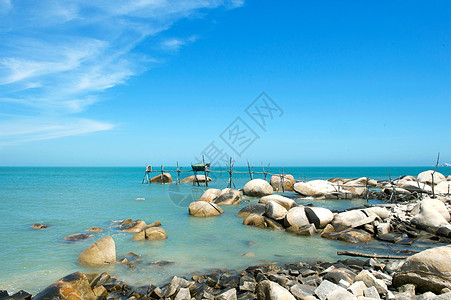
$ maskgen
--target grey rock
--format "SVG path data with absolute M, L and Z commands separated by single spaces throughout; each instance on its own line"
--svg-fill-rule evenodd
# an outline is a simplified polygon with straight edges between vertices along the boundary
M 250 214 L 254 214 L 262 216 L 265 212 L 265 205 L 263 204 L 258 203 L 256 204 L 251 204 L 244 207 L 238 212 L 237 216 L 240 217 L 244 217 L 242 218 L 249 216 Z
M 177 294 L 174 300 L 190 300 L 191 298 L 190 290 L 187 288 L 180 288 L 180 289 Z
M 215 297 L 215 300 L 237 300 L 237 293 L 235 288 L 234 288 L 227 290 L 224 292 Z
M 373 286 L 368 288 L 363 291 L 364 292 L 364 296 L 367 297 L 376 299 L 380 299 L 379 293 L 378 292 L 376 288 L 376 287 Z
M 319 299 L 323 300 L 327 299 L 328 294 L 335 290 L 340 289 L 345 290 L 342 288 L 326 279 L 321 282 L 321 283 L 315 290 L 315 294 L 317 295 Z
M 376 287 L 377 290 L 379 294 L 385 295 L 388 291 L 387 286 L 383 280 L 375 278 L 368 270 L 362 270 L 355 278 L 356 281 L 363 281 L 367 287 L 371 287 L 372 286 Z
M 328 294 L 327 295 L 327 300 L 357 300 L 357 297 L 356 297 L 351 293 L 344 289 L 340 287 L 339 289 L 336 289 L 331 292 Z
M 307 298 L 308 297 L 314 297 L 315 293 L 315 287 L 314 287 L 307 285 L 299 284 L 299 283 L 290 287 L 290 292 L 298 299 L 303 300 Z
M 365 289 L 367 289 L 367 287 L 363 281 L 355 281 L 352 285 L 347 288 L 348 292 L 349 291 L 357 297 L 362 296 Z

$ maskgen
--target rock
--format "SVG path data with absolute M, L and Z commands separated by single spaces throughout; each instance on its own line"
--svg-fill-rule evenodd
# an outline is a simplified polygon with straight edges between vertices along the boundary
M 47 225 L 39 223 L 34 223 L 31 227 L 34 229 L 43 229 L 47 228 Z
M 172 177 L 170 173 L 164 173 L 155 176 L 149 180 L 149 183 L 172 183 Z
M 195 183 L 200 182 L 198 183 L 203 183 L 207 180 L 206 179 L 205 175 L 197 174 L 199 175 L 192 175 L 185 178 L 180 182 L 187 183 Z M 207 177 L 208 182 L 212 181 L 213 180 L 209 177 Z M 196 178 L 197 176 L 197 180 Z
M 257 295 L 257 299 L 283 300 L 295 300 L 295 298 L 289 291 L 278 284 L 278 283 L 267 280 L 263 280 L 263 281 L 258 282 L 256 291 Z
M 307 216 L 305 212 L 305 208 L 303 206 L 299 206 L 297 207 L 291 208 L 287 213 L 284 219 L 284 224 L 287 228 L 294 225 L 298 227 L 301 227 L 305 225 L 309 225 L 310 223 Z
M 365 289 L 367 289 L 367 287 L 363 281 L 356 281 L 350 285 L 347 289 L 349 291 L 354 295 L 357 297 L 362 296 Z
M 398 287 L 408 283 L 415 284 L 417 287 L 417 291 L 423 292 L 430 291 L 436 293 L 440 293 L 443 288 L 451 288 L 451 245 L 447 245 L 426 250 L 409 257 L 401 268 L 400 271 L 396 272 L 393 278 L 393 286 Z
M 130 219 L 126 219 L 120 223 L 120 230 L 127 232 L 136 233 L 141 231 L 146 228 L 146 224 L 145 222 L 141 220 L 137 220 L 135 221 Z
M 345 268 L 334 268 L 334 269 L 330 271 L 325 274 L 324 279 L 326 279 L 333 283 L 338 284 L 342 279 L 350 284 L 354 283 L 354 279 L 356 275 L 356 274 L 349 270 Z
M 0 290 L 0 299 L 5 300 L 30 300 L 32 299 L 32 295 L 27 292 L 23 290 L 21 290 L 10 296 L 6 290 Z
M 407 181 L 401 180 L 397 182 L 397 187 L 401 188 L 413 193 L 413 192 L 417 192 L 426 193 L 432 192 L 432 188 L 427 184 L 426 183 L 422 183 L 415 181 Z
M 33 299 L 38 300 L 54 299 L 69 300 L 85 300 L 95 300 L 96 298 L 85 275 L 80 272 L 76 272 L 71 274 L 64 277 L 46 288 L 33 297 Z
M 353 196 L 351 192 L 346 190 L 339 190 L 341 191 L 336 191 L 324 194 L 324 199 L 343 199 L 347 200 L 352 199 Z
M 93 236 L 92 234 L 84 233 L 77 233 L 79 234 L 74 234 L 66 236 L 64 239 L 64 240 L 71 241 L 75 241 L 84 240 L 89 238 Z
M 367 287 L 369 287 L 374 286 L 377 290 L 378 293 L 383 295 L 387 294 L 388 291 L 387 286 L 383 280 L 375 278 L 368 270 L 363 270 L 355 277 L 355 281 L 363 281 Z
M 263 215 L 266 226 L 266 228 L 277 230 L 283 230 L 283 228 L 282 224 L 281 224 L 276 221 L 271 219 L 264 216 Z
M 244 218 L 243 223 L 244 225 L 257 227 L 260 228 L 266 228 L 267 226 L 265 220 L 265 218 L 261 215 L 255 214 L 251 214 Z
M 336 289 L 331 292 L 327 295 L 327 299 L 330 300 L 357 300 L 357 298 L 351 293 L 344 289 L 345 288 L 340 287 L 339 289 Z
M 101 228 L 97 227 L 93 227 L 89 229 L 86 231 L 95 232 L 101 232 L 104 230 Z
M 447 222 L 450 222 L 451 220 L 450 214 L 447 209 L 445 204 L 440 200 L 428 198 L 418 202 L 414 207 L 411 212 L 412 215 L 416 215 L 420 213 L 421 207 L 422 206 L 428 206 L 436 210 L 440 213 Z
M 334 218 L 331 223 L 336 230 L 339 230 L 354 225 L 354 224 L 363 220 L 367 218 L 368 216 L 366 213 L 361 210 L 349 210 L 351 211 L 346 211 L 338 214 L 334 216 Z
M 180 289 L 177 294 L 174 300 L 190 300 L 191 298 L 191 296 L 189 288 L 180 288 Z
M 161 222 L 159 221 L 154 222 L 152 223 L 147 225 L 146 228 L 157 227 L 161 226 Z
M 165 239 L 167 239 L 167 235 L 164 229 L 160 227 L 152 227 L 144 230 L 145 234 L 145 238 L 148 240 Z
M 342 186 L 343 189 L 351 192 L 353 196 L 363 196 L 367 191 L 368 179 L 365 177 L 361 177 L 361 178 L 347 182 Z
M 281 205 L 273 201 L 270 201 L 266 203 L 265 208 L 265 215 L 274 220 L 280 220 L 284 219 L 287 213 L 287 209 L 285 208 Z
M 253 179 L 245 184 L 243 191 L 244 195 L 255 197 L 260 197 L 268 195 L 270 195 L 273 193 L 273 189 L 270 184 L 266 181 L 262 179 Z
M 217 205 L 218 204 L 201 201 L 195 201 L 197 202 L 192 202 L 189 206 L 189 214 L 196 217 L 206 217 L 217 216 L 223 213 L 223 210 Z
M 329 299 L 329 294 L 337 290 L 341 293 L 344 291 L 350 294 L 349 292 L 348 292 L 343 288 L 333 283 L 326 279 L 321 282 L 321 283 L 315 290 L 315 294 L 317 295 L 320 300 L 324 300 Z M 336 299 L 335 296 L 334 299 Z
M 428 204 L 421 204 L 419 213 L 411 219 L 411 224 L 412 224 L 421 229 L 426 229 L 429 227 L 439 227 L 443 225 L 448 225 L 448 223 L 446 219 L 442 216 L 443 215 L 432 206 Z
M 212 188 L 207 190 L 202 194 L 202 196 L 196 201 L 214 202 L 214 200 L 218 197 L 221 192 L 221 190 L 219 189 Z
M 374 214 L 378 216 L 378 217 L 382 219 L 386 219 L 390 217 L 390 211 L 383 207 L 375 206 L 364 209 L 364 211 L 368 214 Z
M 376 288 L 377 287 L 372 286 L 364 290 L 364 296 L 370 298 L 376 299 L 380 299 L 379 293 L 378 292 Z
M 175 276 L 174 276 L 171 281 L 165 292 L 165 298 L 168 297 L 170 297 L 174 295 L 182 288 L 189 288 L 189 287 L 194 285 L 194 282 L 186 280 L 186 279 Z
M 243 276 L 240 278 L 239 289 L 241 291 L 249 291 L 253 293 L 255 291 L 257 283 L 256 282 L 254 278 L 249 276 Z
M 358 229 L 355 229 L 351 230 L 346 230 L 340 233 L 339 232 L 338 240 L 350 243 L 365 243 L 369 242 L 372 238 L 371 234 L 363 230 Z
M 429 171 L 425 171 L 418 174 L 417 179 L 419 182 L 423 183 L 432 184 L 432 181 L 434 181 L 434 185 L 436 185 L 442 181 L 446 181 L 446 179 L 444 175 L 438 172 L 433 173 L 435 172 L 432 170 L 427 170 Z M 432 179 L 432 175 L 434 173 L 433 177 Z
M 108 291 L 101 285 L 96 287 L 93 290 L 94 295 L 97 297 L 107 296 L 108 295 Z
M 248 216 L 251 214 L 263 215 L 265 213 L 266 209 L 265 205 L 260 203 L 256 204 L 251 204 L 244 207 L 238 212 L 237 216 L 239 217 L 243 217 L 243 218 Z
M 390 223 L 386 222 L 387 223 L 379 223 L 376 228 L 377 232 L 378 235 L 383 234 L 388 234 L 390 231 Z
M 438 228 L 436 232 L 436 235 L 445 237 L 450 238 L 451 238 L 451 225 L 443 225 Z
M 315 197 L 318 196 L 322 196 L 326 194 L 338 191 L 338 188 L 337 188 L 330 182 L 323 180 L 312 180 L 314 181 L 304 182 L 299 182 L 294 184 L 293 187 L 294 191 L 302 195 L 307 196 L 311 196 Z
M 328 224 L 323 230 L 321 234 L 321 235 L 324 234 L 331 233 L 335 231 L 335 228 L 330 224 Z
M 107 264 L 116 264 L 116 252 L 115 245 L 114 241 L 111 236 L 107 236 L 97 241 L 93 244 L 84 250 L 79 256 L 78 261 L 80 264 L 94 266 L 99 266 Z
M 269 195 L 261 198 L 260 197 L 259 203 L 264 204 L 265 204 L 270 201 L 273 201 L 284 207 L 287 210 L 292 209 L 290 208 L 296 207 L 296 202 L 292 199 L 279 195 Z
M 221 191 L 219 195 L 214 201 L 216 204 L 221 205 L 235 205 L 240 203 L 242 199 L 242 197 L 241 193 L 237 190 L 229 188 L 226 188 Z
M 305 213 L 310 223 L 311 223 L 315 224 L 316 228 L 323 228 L 332 221 L 334 217 L 332 212 L 329 210 L 325 208 L 319 207 L 305 207 Z
M 224 292 L 215 297 L 215 300 L 237 300 L 237 293 L 235 288 L 230 288 L 232 289 L 227 290 Z
M 440 194 L 445 195 L 451 194 L 451 181 L 442 181 L 435 186 L 434 191 L 436 194 Z
M 295 299 L 303 300 L 312 299 L 316 299 L 316 297 L 314 297 L 315 293 L 315 287 L 303 284 L 296 283 L 296 284 L 290 287 L 290 292 L 297 298 Z
M 293 186 L 296 182 L 293 176 L 289 174 L 285 174 L 283 180 L 283 186 L 282 183 L 282 176 L 280 175 L 273 175 L 270 180 L 270 184 L 272 187 L 274 191 L 283 191 L 283 190 L 287 191 L 291 191 L 293 190 Z
M 143 231 L 137 233 L 133 236 L 132 240 L 136 241 L 145 240 L 146 238 L 145 230 L 141 230 Z
M 296 231 L 297 235 L 306 236 L 313 236 L 316 232 L 316 228 L 314 224 L 308 224 L 310 225 L 305 225 L 299 228 L 297 232 Z
M 99 274 L 96 276 L 91 280 L 88 279 L 88 281 L 92 282 L 90 284 L 92 289 L 93 289 L 98 286 L 102 286 L 102 285 L 106 284 L 111 277 L 107 272 L 102 272 L 104 273 Z

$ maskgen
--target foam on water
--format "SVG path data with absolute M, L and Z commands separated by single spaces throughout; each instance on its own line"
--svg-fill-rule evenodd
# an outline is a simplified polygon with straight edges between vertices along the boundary
M 63 276 L 75 271 L 98 272 L 106 271 L 133 285 L 160 284 L 173 275 L 187 275 L 193 272 L 221 268 L 239 268 L 264 262 L 277 262 L 331 260 L 337 259 L 336 250 L 352 250 L 361 251 L 370 246 L 372 252 L 395 251 L 398 246 L 374 241 L 367 245 L 352 245 L 320 238 L 318 234 L 313 237 L 301 237 L 287 233 L 260 229 L 242 225 L 242 219 L 235 216 L 242 206 L 256 202 L 255 198 L 244 197 L 241 205 L 224 207 L 225 214 L 212 218 L 195 218 L 188 215 L 187 206 L 193 199 L 197 199 L 206 188 L 185 184 L 179 185 L 141 184 L 143 168 L 10 168 L 2 167 L 0 173 L 0 288 L 12 292 L 22 289 L 34 293 Z M 115 240 L 118 256 L 132 251 L 140 255 L 142 262 L 132 269 L 124 265 L 109 266 L 100 268 L 86 267 L 77 264 L 78 255 L 93 242 L 109 234 Z M 285 168 L 286 172 L 298 177 L 304 175 L 311 179 L 337 177 L 354 177 L 367 176 L 378 179 L 386 178 L 390 169 L 392 177 L 408 174 L 415 175 L 429 168 Z M 131 241 L 133 234 L 118 231 L 113 221 L 127 218 L 141 219 L 149 223 L 159 220 L 167 233 L 169 239 L 154 241 Z M 302 199 L 297 200 L 298 204 L 312 203 L 333 209 L 342 209 L 364 205 L 366 200 L 343 201 Z M 104 231 L 87 240 L 71 243 L 63 240 L 66 235 L 85 232 L 92 227 L 101 227 Z M 240 189 L 249 178 L 244 174 L 238 174 L 233 180 Z M 211 183 L 211 187 L 226 188 L 226 177 L 220 177 Z M 45 230 L 34 230 L 29 227 L 37 222 L 49 225 Z M 168 261 L 174 263 L 162 266 L 151 264 L 158 261 Z M 448 175 L 449 169 L 444 168 L 438 171 Z

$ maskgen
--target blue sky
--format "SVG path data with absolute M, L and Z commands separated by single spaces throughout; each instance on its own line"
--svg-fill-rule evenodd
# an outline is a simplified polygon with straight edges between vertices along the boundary
M 442 162 L 451 162 L 451 3 L 447 1 L 244 1 L 237 0 L 169 1 L 39 1 L 33 2 L 0 0 L 0 161 L 0 165 L 79 166 L 140 166 L 146 163 L 172 165 L 177 161 L 186 165 L 211 148 L 222 154 L 234 156 L 238 164 L 268 162 L 274 165 L 326 166 L 433 165 L 439 150 Z M 270 98 L 256 99 L 263 91 Z M 232 130 L 243 133 L 232 137 Z

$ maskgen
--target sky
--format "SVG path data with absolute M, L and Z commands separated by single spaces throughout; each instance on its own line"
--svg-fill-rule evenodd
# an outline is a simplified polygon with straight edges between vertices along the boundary
M 438 151 L 442 162 L 451 162 L 451 1 L 288 1 L 246 0 L 30 1 L 0 0 L 0 166 L 129 166 L 191 164 L 205 156 L 206 160 L 221 165 L 231 155 L 238 165 L 267 163 L 282 166 L 414 166 L 434 165 Z

